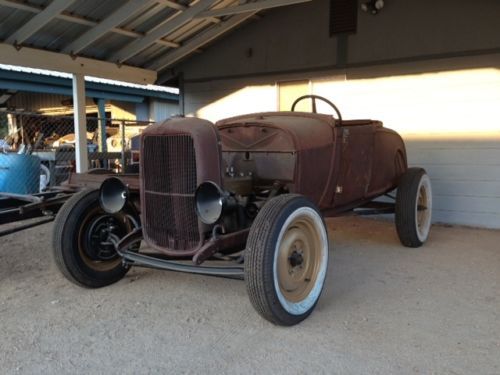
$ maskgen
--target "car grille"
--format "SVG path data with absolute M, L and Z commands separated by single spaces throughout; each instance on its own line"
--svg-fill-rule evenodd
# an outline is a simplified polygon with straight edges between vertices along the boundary
M 144 137 L 143 146 L 142 177 L 144 205 L 144 226 L 146 237 L 158 247 L 179 250 L 188 250 L 198 247 L 200 240 L 200 234 L 198 228 L 198 221 L 195 210 L 194 194 L 197 186 L 197 176 L 195 150 L 192 139 L 190 135 L 149 135 Z

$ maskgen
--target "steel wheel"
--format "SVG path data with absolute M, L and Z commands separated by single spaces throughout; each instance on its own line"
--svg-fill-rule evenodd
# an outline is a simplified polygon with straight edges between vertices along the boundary
M 82 221 L 78 235 L 79 252 L 84 263 L 89 267 L 97 271 L 105 271 L 113 269 L 120 264 L 121 259 L 116 252 L 113 245 L 109 240 L 110 235 L 116 239 L 122 238 L 133 229 L 125 214 L 120 214 L 112 215 L 104 213 L 99 207 L 94 207 Z
M 328 258 L 328 244 L 326 232 L 320 215 L 313 209 L 309 207 L 301 207 L 292 213 L 284 224 L 276 245 L 274 265 L 274 282 L 278 297 L 282 305 L 290 314 L 299 315 L 304 313 L 314 305 L 320 293 L 326 273 L 326 262 Z
M 429 177 L 427 175 L 423 175 L 420 181 L 418 189 L 418 195 L 416 203 L 415 211 L 417 227 L 417 236 L 421 242 L 425 242 L 428 236 L 431 224 L 432 208 L 432 197 L 430 181 Z
M 398 186 L 396 201 L 396 227 L 401 243 L 408 247 L 419 247 L 427 240 L 430 231 L 432 218 L 432 192 L 430 180 L 424 169 L 418 168 L 409 168 L 403 175 Z
M 287 194 L 271 199 L 259 212 L 251 228 L 245 252 L 245 276 L 250 300 L 257 311 L 266 319 L 276 324 L 285 325 L 297 324 L 304 319 L 313 311 L 319 298 L 326 278 L 328 258 L 328 240 L 326 228 L 321 215 L 317 208 L 303 196 Z
M 118 281 L 127 273 L 129 266 L 124 265 L 115 250 L 110 239 L 118 240 L 131 231 L 137 223 L 137 216 L 132 207 L 127 207 L 127 211 L 111 215 L 104 212 L 98 202 L 99 190 L 85 190 L 76 194 L 67 201 L 59 211 L 53 226 L 53 234 L 52 238 L 54 259 L 59 269 L 67 279 L 80 286 L 95 288 L 105 286 Z M 133 250 L 138 250 L 139 243 Z

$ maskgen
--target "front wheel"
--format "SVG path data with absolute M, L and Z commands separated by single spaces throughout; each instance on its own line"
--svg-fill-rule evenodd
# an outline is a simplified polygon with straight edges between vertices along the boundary
M 311 314 L 320 296 L 326 278 L 329 248 L 327 230 L 321 214 L 309 200 L 299 195 L 285 194 L 272 199 L 262 208 L 251 227 L 245 252 L 245 275 L 247 290 L 252 304 L 260 315 L 275 324 L 289 326 L 299 323 Z
M 79 286 L 94 288 L 102 287 L 120 281 L 128 271 L 129 267 L 123 265 L 121 257 L 116 253 L 113 244 L 109 241 L 110 235 L 116 239 L 122 238 L 131 231 L 136 223 L 131 213 L 122 212 L 115 214 L 109 214 L 103 211 L 98 202 L 99 190 L 85 190 L 76 194 L 67 201 L 59 211 L 54 223 L 52 240 L 55 263 L 66 278 Z
M 432 192 L 430 179 L 423 168 L 409 168 L 402 176 L 398 186 L 396 201 L 395 213 L 396 229 L 401 242 L 404 246 L 411 247 L 419 247 L 423 245 L 427 239 L 430 231 L 432 215 Z

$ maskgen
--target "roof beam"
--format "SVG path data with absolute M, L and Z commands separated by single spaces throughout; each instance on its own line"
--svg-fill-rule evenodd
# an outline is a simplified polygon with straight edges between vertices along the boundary
M 30 37 L 47 24 L 76 0 L 53 0 L 44 10 L 37 14 L 15 32 L 10 36 L 6 40 L 7 43 L 19 45 L 26 41 Z
M 110 60 L 118 62 L 123 62 L 135 55 L 162 38 L 193 19 L 200 13 L 204 11 L 218 1 L 216 0 L 200 0 L 199 2 L 183 11 L 180 12 L 161 25 L 157 27 L 143 37 L 137 40 L 132 42 L 110 57 Z
M 167 7 L 161 3 L 156 3 L 155 5 L 151 7 L 147 10 L 136 16 L 129 22 L 127 24 L 128 29 L 134 29 L 142 24 Z
M 76 54 L 111 30 L 125 21 L 138 12 L 156 3 L 158 0 L 150 0 L 146 1 L 142 0 L 130 0 L 96 25 L 96 26 L 84 33 L 74 41 L 67 46 L 61 51 L 64 53 L 71 53 Z
M 119 66 L 113 63 L 82 57 L 75 57 L 65 54 L 24 47 L 19 49 L 9 44 L 0 43 L 0 63 L 14 65 L 65 72 L 75 74 L 81 74 L 98 77 L 141 84 L 151 84 L 155 82 L 157 75 L 155 71 L 124 65 Z
M 64 77 L 18 71 L 4 70 L 0 68 L 0 93 L 2 89 L 8 89 L 7 93 L 12 93 L 23 88 L 37 88 L 37 92 L 54 93 L 56 89 L 62 88 L 71 90 L 71 81 L 70 74 L 65 74 Z M 126 101 L 134 101 L 138 98 L 151 97 L 168 100 L 178 100 L 178 94 L 168 92 L 149 89 L 148 86 L 140 85 L 134 87 L 126 86 L 121 84 L 107 83 L 107 80 L 92 80 L 86 79 L 85 85 L 90 97 L 107 97 L 116 99 L 119 97 Z
M 35 5 L 31 5 L 11 0 L 0 0 L 0 6 L 4 6 L 16 9 L 22 10 L 34 13 L 41 13 L 44 9 L 43 7 L 39 7 Z M 62 12 L 54 17 L 70 22 L 80 24 L 92 27 L 96 27 L 99 23 L 95 21 L 79 16 L 70 14 L 66 12 Z M 134 38 L 139 38 L 144 36 L 145 34 L 130 30 L 124 29 L 125 28 L 114 27 L 109 31 L 119 34 L 128 36 Z M 175 48 L 180 44 L 164 39 L 160 39 L 156 43 Z M 218 22 L 218 18 L 210 18 L 210 20 L 215 20 L 212 22 Z
M 176 2 L 168 0 L 158 0 L 157 2 L 173 9 L 180 10 L 185 10 L 187 7 Z
M 163 5 L 167 7 L 178 10 L 186 10 L 188 7 L 184 5 L 179 4 L 172 1 L 166 0 L 158 0 L 158 5 Z M 221 20 L 215 17 L 209 17 L 207 18 L 210 22 L 215 23 L 219 23 L 220 21 Z
M 226 16 L 230 15 L 239 14 L 251 11 L 259 11 L 272 8 L 290 5 L 313 1 L 311 0 L 263 0 L 257 2 L 249 3 L 220 9 L 216 9 L 203 12 L 197 15 L 195 18 L 204 18 Z
M 194 37 L 181 47 L 150 63 L 146 68 L 158 71 L 163 69 L 173 64 L 179 60 L 203 46 L 224 33 L 237 26 L 254 15 L 258 11 L 254 11 L 245 13 L 235 16 L 214 26 L 205 32 Z M 160 77 L 159 81 L 163 82 Z

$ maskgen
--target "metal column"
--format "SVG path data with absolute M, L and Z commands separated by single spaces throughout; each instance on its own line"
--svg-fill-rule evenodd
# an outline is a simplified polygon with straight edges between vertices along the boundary
M 88 169 L 88 151 L 87 146 L 86 123 L 85 92 L 85 83 L 83 74 L 73 74 L 72 82 L 73 94 L 74 119 L 75 135 L 75 149 L 76 171 L 78 173 L 85 173 Z
M 97 100 L 98 110 L 98 115 L 99 121 L 98 119 L 99 131 L 99 151 L 102 152 L 106 152 L 107 150 L 106 137 L 106 120 L 105 103 L 105 99 L 101 98 Z

